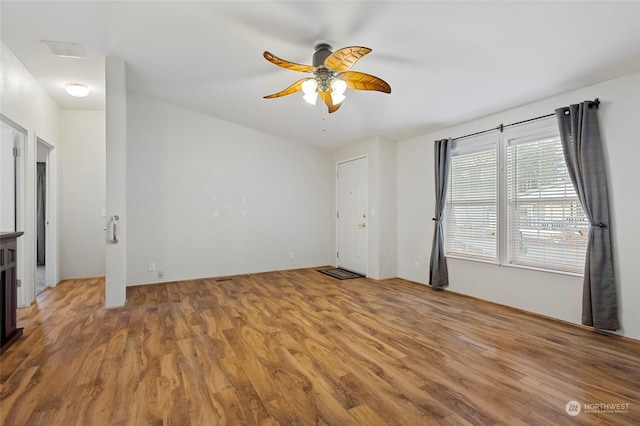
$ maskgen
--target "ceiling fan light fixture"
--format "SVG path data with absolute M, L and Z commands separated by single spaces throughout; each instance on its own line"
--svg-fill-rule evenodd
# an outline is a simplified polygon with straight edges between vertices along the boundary
M 66 92 L 70 95 L 76 97 L 86 97 L 89 93 L 89 89 L 87 85 L 79 83 L 67 83 L 65 87 Z
M 332 91 L 331 92 L 331 96 L 333 104 L 336 105 L 340 103 L 345 100 L 344 94 L 347 88 L 346 82 L 340 79 L 334 78 L 330 83 Z
M 303 99 L 310 104 L 315 105 L 318 95 L 317 90 L 318 84 L 315 79 L 308 79 L 302 83 Z
M 344 94 L 347 88 L 347 84 L 345 81 L 338 78 L 334 78 L 331 82 L 331 87 L 333 93 L 342 94 L 340 95 Z
M 347 98 L 344 95 L 332 92 L 331 95 L 331 97 L 333 105 L 337 105 L 339 104 Z
M 316 101 L 318 96 L 317 92 L 313 92 L 315 93 L 307 94 L 303 95 L 303 99 L 310 104 L 315 105 L 316 105 Z

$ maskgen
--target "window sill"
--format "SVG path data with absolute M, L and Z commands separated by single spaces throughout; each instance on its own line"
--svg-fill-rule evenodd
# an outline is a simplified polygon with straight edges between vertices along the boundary
M 478 258 L 466 257 L 458 255 L 445 255 L 446 259 L 451 259 L 467 261 L 487 264 L 494 265 L 500 267 L 505 267 L 512 268 L 529 270 L 552 274 L 569 276 L 581 278 L 584 276 L 582 273 L 577 273 L 573 272 L 549 269 L 538 267 L 524 265 L 514 264 L 501 264 L 495 260 L 493 260 Z
M 494 259 L 487 259 L 471 257 L 467 257 L 459 255 L 445 255 L 446 258 L 449 258 L 459 260 L 469 261 L 481 263 L 490 264 L 497 266 L 500 266 L 498 262 Z
M 530 270 L 548 273 L 560 275 L 564 275 L 569 276 L 581 278 L 584 276 L 583 273 L 579 273 L 559 270 L 548 269 L 540 267 L 531 266 L 515 264 L 504 264 L 500 266 L 513 268 Z

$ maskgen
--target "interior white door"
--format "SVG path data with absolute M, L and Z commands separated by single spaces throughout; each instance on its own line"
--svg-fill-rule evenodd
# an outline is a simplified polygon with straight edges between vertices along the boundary
M 339 267 L 350 271 L 366 275 L 368 267 L 368 221 L 367 217 L 368 201 L 368 165 L 367 158 L 358 159 L 338 164 L 337 185 L 338 190 L 337 205 L 338 250 L 337 257 Z

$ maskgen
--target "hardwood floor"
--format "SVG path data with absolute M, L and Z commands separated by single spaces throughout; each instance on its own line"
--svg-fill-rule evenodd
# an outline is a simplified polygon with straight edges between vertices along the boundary
M 397 279 L 380 282 L 366 279 L 338 281 L 311 269 L 215 279 L 198 280 L 128 288 L 126 308 L 104 309 L 103 280 L 77 280 L 64 282 L 38 296 L 38 304 L 18 311 L 18 323 L 25 335 L 1 357 L 1 424 L 6 425 L 157 425 L 271 424 L 294 425 L 319 424 L 341 425 L 504 424 L 593 424 L 640 424 L 640 342 L 610 336 Z M 568 415 L 564 407 L 572 400 L 579 402 L 583 411 L 575 417 Z M 619 404 L 617 413 L 602 404 Z

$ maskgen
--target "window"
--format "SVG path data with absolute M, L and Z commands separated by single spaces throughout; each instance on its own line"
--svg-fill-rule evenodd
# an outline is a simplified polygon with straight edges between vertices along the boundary
M 514 264 L 580 273 L 584 266 L 588 228 L 588 223 L 569 177 L 559 135 L 555 133 L 526 138 L 511 139 L 507 143 L 507 194 L 508 206 L 507 210 L 509 239 L 508 250 L 509 263 Z
M 515 131 L 508 131 L 492 140 L 482 139 L 456 141 L 452 148 L 446 217 L 447 256 L 489 261 L 505 265 L 529 267 L 573 273 L 583 273 L 589 226 L 568 174 L 558 130 L 547 123 L 544 129 L 540 124 Z
M 447 251 L 449 255 L 457 255 L 497 261 L 497 154 L 495 141 L 488 143 L 471 143 L 467 145 L 458 146 L 454 145 L 452 152 L 448 194 L 446 230 Z

